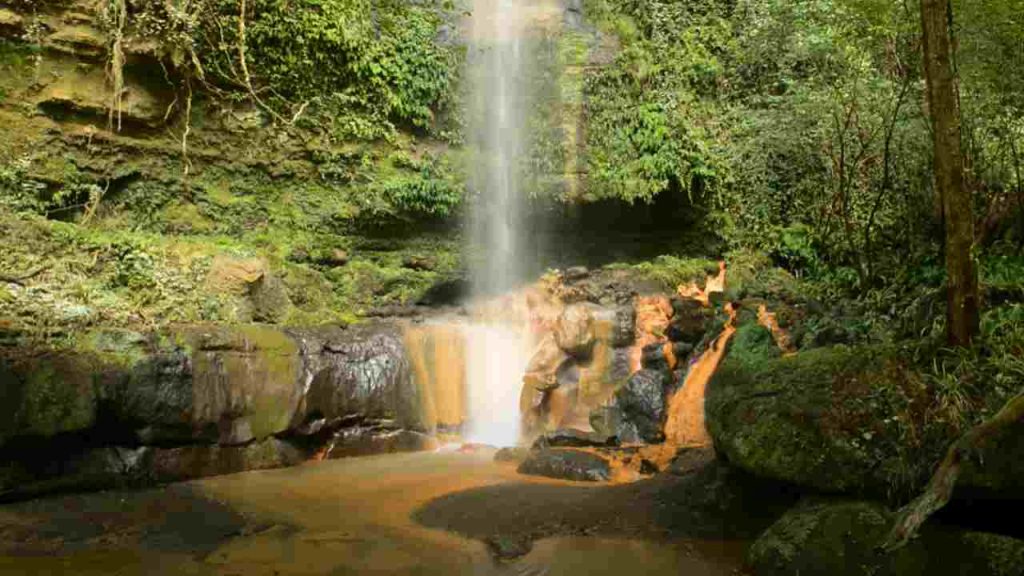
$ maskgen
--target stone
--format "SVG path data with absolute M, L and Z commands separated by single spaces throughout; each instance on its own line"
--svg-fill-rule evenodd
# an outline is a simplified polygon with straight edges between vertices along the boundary
M 499 561 L 513 561 L 529 553 L 532 548 L 532 539 L 525 535 L 495 535 L 485 539 L 485 542 L 491 554 Z
M 285 286 L 281 280 L 272 274 L 265 273 L 248 286 L 248 296 L 251 303 L 253 320 L 274 324 L 282 323 L 287 317 L 292 308 L 292 304 Z
M 839 576 L 854 575 L 899 575 L 924 574 L 928 555 L 919 542 L 913 542 L 892 554 L 886 554 L 877 550 L 888 532 L 893 516 L 884 506 L 865 502 L 836 502 L 807 500 L 785 514 L 758 538 L 749 551 L 748 560 L 757 574 L 766 576 L 795 574 Z
M 542 435 L 533 443 L 533 449 L 542 449 L 554 447 L 611 447 L 620 444 L 615 436 L 603 434 L 599 432 L 590 432 L 569 428 L 563 428 Z
M 285 441 L 274 438 L 269 438 L 262 441 L 240 446 L 196 445 L 171 448 L 162 448 L 152 449 L 144 464 L 146 474 L 158 482 L 171 482 L 246 471 L 277 468 L 297 465 L 306 460 L 306 454 Z
M 114 416 L 123 422 L 135 424 L 146 442 L 167 443 L 224 441 L 233 444 L 262 439 L 287 430 L 303 396 L 301 379 L 303 361 L 297 342 L 280 330 L 264 326 L 220 327 L 183 327 L 170 335 L 166 347 L 157 349 L 134 366 L 127 381 L 105 389 L 104 400 Z
M 622 415 L 621 423 L 635 426 L 640 439 L 649 443 L 657 443 L 664 440 L 663 426 L 666 414 L 665 393 L 668 382 L 667 374 L 659 370 L 642 369 L 631 376 L 625 385 L 616 392 L 616 401 Z M 626 441 L 623 436 L 617 434 L 624 443 Z
M 934 574 L 964 574 L 999 576 L 1020 575 L 1024 560 L 1024 541 L 1006 536 L 957 528 L 950 525 L 925 525 L 917 538 L 895 551 L 887 552 L 880 548 L 894 520 L 894 514 L 880 504 L 864 501 L 848 501 L 813 498 L 805 500 L 786 513 L 762 534 L 749 549 L 748 561 L 758 575 L 770 576 L 796 574 L 811 576 L 928 576 Z
M 99 368 L 99 360 L 91 355 L 73 355 L 53 353 L 22 359 L 0 359 L 0 446 L 14 438 L 35 436 L 50 437 L 60 434 L 84 431 L 96 424 L 98 401 L 93 379 Z
M 440 446 L 438 440 L 433 436 L 405 429 L 391 430 L 360 426 L 340 430 L 335 436 L 325 455 L 330 459 L 388 453 L 412 452 L 437 450 Z
M 594 342 L 594 317 L 588 305 L 581 303 L 568 305 L 557 320 L 554 331 L 554 338 L 559 348 L 566 353 L 577 358 L 586 358 L 589 354 Z
M 503 447 L 496 451 L 494 457 L 494 461 L 497 462 L 516 463 L 517 464 L 523 462 L 529 456 L 530 450 L 524 447 Z
M 714 449 L 709 446 L 707 447 L 685 447 L 679 450 L 667 469 L 670 474 L 681 476 L 687 476 L 700 470 L 711 463 L 715 458 Z
M 583 279 L 589 276 L 589 271 L 587 267 L 583 266 L 574 266 L 566 269 L 563 275 L 564 279 L 568 281 L 575 281 Z
M 304 377 L 309 384 L 303 404 L 296 413 L 296 422 L 302 422 L 311 417 L 331 419 L 357 415 L 365 419 L 394 419 L 397 427 L 425 431 L 420 409 L 420 392 L 415 383 L 400 329 L 395 325 L 387 323 L 356 326 L 323 334 L 311 334 L 302 338 L 302 346 L 305 351 Z
M 645 369 L 666 372 L 670 370 L 670 363 L 668 355 L 666 353 L 666 343 L 656 342 L 643 347 L 641 354 L 641 366 Z
M 547 334 L 536 347 L 526 368 L 523 380 L 524 386 L 543 391 L 552 389 L 558 386 L 557 371 L 570 357 L 558 344 L 555 335 Z
M 531 451 L 528 457 L 518 466 L 517 473 L 561 479 L 580 481 L 607 481 L 610 476 L 610 466 L 608 461 L 595 454 L 571 449 L 547 449 Z
M 712 308 L 705 307 L 699 301 L 675 297 L 672 301 L 673 315 L 665 333 L 668 339 L 673 342 L 687 343 L 694 346 L 701 342 L 714 321 L 714 312 Z
M 906 442 L 900 427 L 908 424 L 920 429 L 930 425 L 922 419 L 906 422 L 912 416 L 903 407 L 908 392 L 925 394 L 917 376 L 903 368 L 894 351 L 883 346 L 835 347 L 804 350 L 794 355 L 782 356 L 769 331 L 752 321 L 740 326 L 730 344 L 729 352 L 708 385 L 705 402 L 707 428 L 717 448 L 732 464 L 753 474 L 823 491 L 884 497 L 896 488 L 912 493 L 922 486 L 956 434 L 944 438 L 932 432 L 911 454 L 899 449 Z
M 332 249 L 320 259 L 320 264 L 330 267 L 340 267 L 348 264 L 350 257 L 347 251 L 340 249 Z
M 9 36 L 14 36 L 22 34 L 24 30 L 24 19 L 18 14 L 5 8 L 0 8 L 0 33 Z

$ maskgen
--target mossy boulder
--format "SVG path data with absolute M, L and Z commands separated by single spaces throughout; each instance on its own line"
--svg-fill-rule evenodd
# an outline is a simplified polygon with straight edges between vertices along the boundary
M 1024 541 L 1002 535 L 962 530 L 949 526 L 927 526 L 920 536 L 902 548 L 889 552 L 883 550 L 882 545 L 892 525 L 894 514 L 883 505 L 871 502 L 810 499 L 802 502 L 785 514 L 762 534 L 750 548 L 748 561 L 758 576 L 767 576 L 799 574 L 803 576 L 857 576 L 970 574 L 974 576 L 1006 576 L 1020 573 L 1024 554 Z
M 892 554 L 886 554 L 878 550 L 892 523 L 892 513 L 882 505 L 865 502 L 833 502 L 822 500 L 810 500 L 801 503 L 785 514 L 762 534 L 750 549 L 748 560 L 759 576 L 766 576 L 799 574 L 808 576 L 819 574 L 833 576 L 922 574 L 927 562 L 927 554 L 920 542 L 914 542 Z
M 98 360 L 93 355 L 74 356 L 52 353 L 18 360 L 0 361 L 0 445 L 15 437 L 28 436 L 53 436 L 63 433 L 82 431 L 94 426 L 96 418 L 96 386 L 101 373 L 97 370 Z
M 255 321 L 274 324 L 281 323 L 287 318 L 292 306 L 285 283 L 275 276 L 270 274 L 264 274 L 248 286 L 248 295 L 252 308 L 252 316 Z
M 302 365 L 298 344 L 281 329 L 251 325 L 234 327 L 183 327 L 154 338 L 150 355 L 134 366 L 130 378 L 110 396 L 121 420 L 133 424 L 144 442 L 216 441 L 223 445 L 241 444 L 287 430 L 303 393 L 301 381 Z
M 706 400 L 707 422 L 716 447 L 730 462 L 754 474 L 820 490 L 841 493 L 866 493 L 878 496 L 910 495 L 922 484 L 955 432 L 943 428 L 943 424 L 926 422 L 927 389 L 918 377 L 900 362 L 897 352 L 884 346 L 834 347 L 806 350 L 793 355 L 781 356 L 768 330 L 751 321 L 740 325 L 728 354 L 710 384 Z

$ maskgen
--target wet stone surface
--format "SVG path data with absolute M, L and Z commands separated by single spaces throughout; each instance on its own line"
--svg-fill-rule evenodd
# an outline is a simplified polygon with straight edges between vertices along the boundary
M 610 477 L 610 466 L 608 461 L 595 454 L 571 449 L 543 449 L 532 451 L 526 459 L 519 465 L 518 473 L 568 480 L 581 481 L 607 481 Z

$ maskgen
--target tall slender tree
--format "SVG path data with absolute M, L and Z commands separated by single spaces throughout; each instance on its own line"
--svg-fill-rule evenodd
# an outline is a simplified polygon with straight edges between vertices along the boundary
M 945 234 L 945 258 L 947 273 L 947 337 L 950 344 L 956 346 L 969 346 L 979 328 L 979 302 L 977 272 L 972 253 L 974 238 L 973 214 L 970 195 L 965 185 L 963 158 L 961 148 L 961 125 L 956 73 L 953 63 L 953 45 L 951 33 L 952 9 L 949 0 L 921 0 L 923 52 L 928 101 L 933 131 L 935 187 L 941 199 Z

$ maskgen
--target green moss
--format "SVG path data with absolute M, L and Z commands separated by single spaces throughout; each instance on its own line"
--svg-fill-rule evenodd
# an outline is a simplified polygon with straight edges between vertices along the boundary
M 921 376 L 905 363 L 899 350 L 883 346 L 828 347 L 809 350 L 781 357 L 765 329 L 747 324 L 740 326 L 729 353 L 710 383 L 706 405 L 709 429 L 717 448 L 727 455 L 730 461 L 756 474 L 830 492 L 865 493 L 881 497 L 904 498 L 922 485 L 947 445 L 958 434 L 950 422 L 933 418 L 938 405 L 923 384 Z
M 0 444 L 14 436 L 52 436 L 62 432 L 80 431 L 93 426 L 96 418 L 96 398 L 93 378 L 98 374 L 96 360 L 88 356 L 56 353 L 25 360 L 10 368 L 3 379 L 2 389 L 5 417 L 0 427 Z
M 749 560 L 758 573 L 768 576 L 788 574 L 827 574 L 835 576 L 870 576 L 927 574 L 928 552 L 918 541 L 891 554 L 881 553 L 878 548 L 892 523 L 892 514 L 881 505 L 865 502 L 835 502 L 812 500 L 805 501 L 787 513 L 761 535 L 750 549 Z
M 608 266 L 609 269 L 626 269 L 634 271 L 642 277 L 660 284 L 667 292 L 674 292 L 677 287 L 693 282 L 703 286 L 707 276 L 717 274 L 719 270 L 717 262 L 702 258 L 691 258 L 668 255 L 661 255 L 652 260 L 634 264 L 616 264 Z

